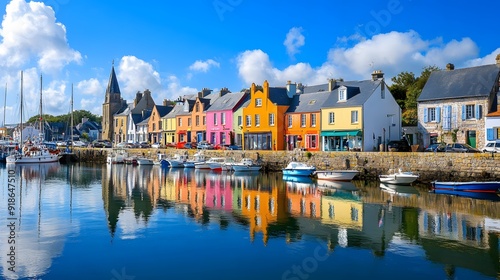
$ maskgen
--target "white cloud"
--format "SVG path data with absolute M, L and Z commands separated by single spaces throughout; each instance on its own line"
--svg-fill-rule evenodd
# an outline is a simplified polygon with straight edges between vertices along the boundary
M 465 63 L 468 66 L 476 66 L 490 64 L 495 64 L 496 62 L 496 58 L 500 53 L 500 48 L 498 48 L 486 56 L 479 58 L 475 58 L 470 60 Z
M 242 80 L 248 84 L 254 83 L 261 84 L 265 79 L 276 86 L 283 85 L 289 80 L 309 85 L 326 83 L 328 78 L 343 78 L 347 80 L 362 80 L 371 78 L 371 72 L 381 69 L 384 73 L 387 81 L 392 77 L 403 71 L 409 71 L 419 74 L 424 67 L 433 65 L 444 68 L 447 63 L 453 63 L 457 68 L 486 63 L 493 63 L 500 48 L 483 58 L 476 58 L 479 52 L 476 43 L 469 38 L 465 38 L 443 42 L 442 38 L 424 39 L 415 31 L 401 32 L 396 31 L 377 35 L 370 38 L 365 38 L 354 36 L 338 39 L 342 44 L 349 42 L 350 46 L 334 47 L 328 51 L 328 55 L 320 66 L 314 67 L 307 63 L 300 62 L 281 69 L 274 67 L 268 55 L 261 50 L 247 50 L 238 55 L 237 60 L 238 73 Z
M 289 31 L 286 36 L 284 43 L 283 43 L 286 48 L 288 55 L 293 58 L 295 54 L 299 53 L 299 48 L 305 45 L 305 38 L 302 34 L 303 29 L 300 27 L 294 27 L 289 30 Z
M 132 100 L 135 96 L 136 92 L 148 89 L 154 94 L 157 94 L 162 91 L 160 74 L 153 68 L 152 64 L 146 62 L 134 56 L 124 56 L 120 61 L 117 71 L 117 78 L 119 81 L 121 94 L 124 99 Z
M 179 80 L 176 76 L 172 75 L 168 77 L 167 82 L 167 93 L 168 99 L 173 100 L 177 99 L 180 96 L 195 94 L 199 91 L 198 90 L 194 88 L 183 86 L 181 84 Z
M 79 92 L 80 93 L 87 95 L 102 95 L 105 91 L 106 89 L 105 82 L 102 82 L 95 78 L 91 78 L 91 79 L 81 81 L 77 83 L 76 88 Z
M 209 59 L 204 61 L 199 60 L 195 61 L 190 67 L 189 65 L 189 69 L 193 71 L 197 71 L 207 73 L 210 68 L 215 67 L 219 68 L 220 67 L 220 63 L 215 61 L 216 60 Z
M 6 7 L 6 13 L 3 18 L 0 34 L 2 37 L 2 41 L 0 45 L 0 65 L 4 67 L 18 68 L 31 62 L 31 60 L 35 60 L 42 72 L 53 72 L 58 71 L 66 65 L 72 62 L 81 62 L 82 58 L 81 54 L 69 47 L 66 37 L 66 29 L 64 25 L 56 21 L 55 14 L 52 8 L 40 2 L 25 2 L 25 0 L 12 0 Z

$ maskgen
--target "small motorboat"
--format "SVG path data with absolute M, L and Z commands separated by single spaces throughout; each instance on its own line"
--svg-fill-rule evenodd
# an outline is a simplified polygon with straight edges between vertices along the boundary
M 315 172 L 317 167 L 309 165 L 303 162 L 291 161 L 282 171 L 284 176 L 307 176 L 312 177 Z
M 355 170 L 325 170 L 323 171 L 317 171 L 315 172 L 315 176 L 320 180 L 341 181 L 351 181 L 355 176 L 359 174 L 359 171 Z
M 403 172 L 400 168 L 397 172 L 383 175 L 379 175 L 379 179 L 381 183 L 391 184 L 408 185 L 412 183 L 418 179 L 419 175 L 412 172 Z
M 442 190 L 458 192 L 470 192 L 491 193 L 500 193 L 500 181 L 480 181 L 458 182 L 449 182 L 434 181 L 432 184 L 432 190 Z

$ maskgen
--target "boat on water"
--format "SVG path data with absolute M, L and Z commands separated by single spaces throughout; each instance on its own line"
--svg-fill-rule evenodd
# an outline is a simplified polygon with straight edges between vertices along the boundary
M 170 168 L 184 168 L 185 166 L 184 164 L 187 159 L 188 156 L 183 154 L 175 154 L 172 158 L 168 159 L 167 160 L 169 164 Z
M 23 163 L 47 163 L 58 162 L 61 156 L 57 153 L 51 152 L 47 146 L 43 144 L 44 140 L 43 126 L 42 109 L 42 77 L 40 77 L 40 118 L 39 116 L 40 124 L 40 132 L 37 139 L 32 140 L 30 139 L 27 140 L 23 138 L 23 72 L 21 72 L 21 76 L 20 113 L 20 143 L 22 143 L 22 146 L 15 149 L 15 151 L 10 155 L 6 157 L 6 163 L 22 164 Z
M 282 171 L 284 176 L 301 176 L 312 177 L 315 172 L 317 167 L 309 165 L 303 162 L 291 161 Z
M 226 158 L 224 157 L 213 157 L 211 158 L 205 162 L 208 165 L 211 170 L 216 171 L 220 171 L 224 170 L 223 165 L 226 161 Z
M 262 165 L 261 164 L 257 164 L 256 162 L 249 158 L 243 158 L 242 160 L 238 162 L 232 163 L 232 169 L 236 172 L 241 172 L 258 171 L 262 169 Z
M 137 164 L 140 165 L 154 165 L 154 161 L 151 159 L 143 157 L 140 157 L 136 159 Z
M 408 185 L 409 185 L 418 179 L 419 175 L 412 172 L 404 172 L 400 169 L 396 172 L 385 174 L 379 175 L 379 179 L 381 183 L 389 184 Z
M 201 151 L 199 152 L 198 152 L 193 155 L 193 159 L 187 159 L 184 163 L 184 167 L 187 168 L 195 168 L 196 163 L 201 163 L 206 161 L 206 158 L 203 152 Z
M 112 151 L 107 157 L 107 158 L 106 162 L 109 164 L 123 164 L 125 163 L 125 159 L 129 157 L 128 152 L 125 150 L 120 148 L 116 148 L 112 150 Z
M 74 144 L 73 137 L 73 84 L 72 87 L 70 105 L 70 123 L 69 127 L 70 131 L 70 137 L 71 141 L 67 142 L 67 146 L 65 150 L 60 153 L 60 157 L 59 162 L 62 163 L 69 163 L 76 162 L 80 159 L 78 157 L 74 152 L 72 148 L 73 148 L 73 142 Z
M 494 194 L 500 193 L 500 181 L 480 181 L 458 182 L 450 182 L 434 181 L 432 184 L 432 190 L 462 192 L 467 192 L 490 193 L 496 193 Z
M 342 181 L 350 181 L 356 176 L 360 173 L 356 170 L 325 170 L 323 171 L 315 171 L 314 176 L 321 180 Z

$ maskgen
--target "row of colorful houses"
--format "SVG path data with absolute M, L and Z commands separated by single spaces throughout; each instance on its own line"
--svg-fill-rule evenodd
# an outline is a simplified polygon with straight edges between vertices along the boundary
M 401 139 L 406 130 L 401 125 L 401 110 L 386 84 L 382 71 L 374 71 L 370 79 L 358 81 L 330 80 L 324 84 L 310 86 L 289 82 L 285 86 L 273 87 L 265 80 L 262 85 L 251 84 L 250 89 L 234 93 L 223 87 L 218 93 L 206 88 L 196 94 L 183 96 L 172 102 L 164 101 L 162 105 L 156 105 L 148 90 L 137 94 L 134 102 L 128 104 L 121 99 L 113 68 L 103 107 L 103 138 L 117 142 L 157 142 L 165 145 L 182 142 L 197 142 L 206 141 L 213 144 L 231 144 L 240 145 L 246 150 L 282 150 L 335 151 L 351 150 L 360 151 L 373 151 L 381 149 L 388 141 Z M 459 69 L 455 70 L 450 63 L 446 70 L 433 72 L 418 99 L 418 125 L 407 138 L 411 143 L 424 147 L 434 142 L 464 142 L 480 148 L 486 141 L 499 139 L 500 118 L 498 96 L 500 81 L 500 54 L 495 64 Z

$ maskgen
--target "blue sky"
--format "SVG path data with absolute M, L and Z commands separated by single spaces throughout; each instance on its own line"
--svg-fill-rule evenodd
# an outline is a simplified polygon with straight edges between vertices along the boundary
M 324 83 L 330 78 L 343 78 L 347 80 L 368 79 L 373 70 L 383 70 L 387 80 L 404 70 L 419 74 L 424 66 L 433 65 L 444 68 L 447 62 L 454 63 L 457 68 L 494 63 L 496 54 L 500 53 L 500 41 L 497 37 L 499 2 L 482 0 L 472 1 L 391 0 L 375 1 L 303 1 L 251 0 L 135 1 L 51 0 L 40 2 L 27 2 L 23 0 L 0 1 L 3 14 L 0 36 L 0 93 L 7 84 L 6 123 L 17 123 L 19 118 L 20 70 L 24 71 L 25 118 L 37 114 L 40 88 L 39 77 L 43 74 L 43 112 L 55 115 L 68 113 L 70 108 L 71 84 L 74 86 L 74 108 L 87 110 L 100 115 L 106 87 L 113 61 L 123 96 L 130 102 L 137 91 L 151 90 L 157 103 L 206 88 L 217 90 L 226 86 L 233 92 L 249 87 L 252 83 L 261 84 L 267 79 L 272 86 L 284 86 L 287 80 L 308 85 Z M 3 124 L 3 95 L 0 119 Z

